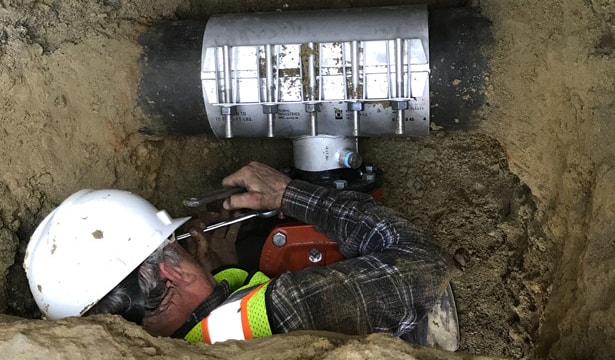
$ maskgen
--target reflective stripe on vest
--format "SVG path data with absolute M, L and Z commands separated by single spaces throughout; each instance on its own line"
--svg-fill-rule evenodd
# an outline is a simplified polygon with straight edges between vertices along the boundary
M 256 337 L 268 336 L 272 334 L 266 310 L 265 295 L 270 279 L 264 274 L 257 272 L 246 285 L 233 293 L 226 302 L 214 310 L 185 336 L 185 340 L 192 343 L 200 342 L 211 343 L 234 339 L 239 340 L 246 340 Z

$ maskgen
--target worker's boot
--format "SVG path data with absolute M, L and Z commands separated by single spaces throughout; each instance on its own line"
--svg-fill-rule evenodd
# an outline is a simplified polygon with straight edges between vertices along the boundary
M 459 331 L 458 320 L 455 302 L 450 282 L 442 295 L 425 317 L 420 321 L 412 332 L 403 335 L 401 338 L 406 341 L 417 344 L 436 348 L 451 351 L 456 351 L 459 346 Z
M 427 346 L 438 348 L 451 351 L 456 351 L 459 346 L 459 327 L 456 306 L 450 282 L 438 302 L 436 302 L 427 316 Z

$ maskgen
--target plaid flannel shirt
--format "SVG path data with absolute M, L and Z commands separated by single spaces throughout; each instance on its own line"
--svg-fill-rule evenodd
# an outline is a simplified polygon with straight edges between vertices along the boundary
M 312 225 L 340 244 L 339 250 L 347 259 L 328 266 L 312 267 L 296 272 L 288 272 L 273 280 L 268 289 L 267 306 L 271 326 L 274 333 L 283 333 L 295 330 L 325 330 L 359 335 L 382 331 L 397 337 L 410 332 L 429 310 L 445 289 L 451 274 L 450 258 L 433 239 L 419 231 L 408 221 L 397 215 L 394 211 L 376 203 L 369 195 L 350 191 L 339 192 L 294 179 L 284 193 L 281 210 L 288 215 Z

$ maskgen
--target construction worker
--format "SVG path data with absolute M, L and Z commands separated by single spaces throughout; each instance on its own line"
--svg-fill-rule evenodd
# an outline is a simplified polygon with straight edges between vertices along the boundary
M 253 162 L 222 180 L 224 186 L 243 186 L 248 192 L 234 195 L 224 201 L 225 209 L 278 209 L 286 215 L 313 225 L 339 244 L 339 250 L 346 259 L 334 264 L 285 273 L 271 280 L 262 273 L 227 267 L 212 273 L 218 265 L 214 251 L 209 252 L 207 236 L 194 230 L 193 236 L 201 242 L 202 258 L 196 259 L 174 240 L 173 232 L 189 218 L 174 219 L 134 194 L 116 190 L 84 190 L 69 197 L 38 226 L 29 243 L 24 265 L 34 297 L 44 317 L 50 319 L 101 313 L 119 314 L 143 326 L 151 335 L 183 338 L 191 342 L 216 342 L 231 339 L 247 339 L 298 330 L 325 330 L 350 334 L 386 333 L 399 337 L 410 334 L 444 293 L 451 274 L 450 258 L 437 243 L 391 210 L 374 202 L 369 195 L 350 191 L 340 192 L 291 178 L 265 165 Z

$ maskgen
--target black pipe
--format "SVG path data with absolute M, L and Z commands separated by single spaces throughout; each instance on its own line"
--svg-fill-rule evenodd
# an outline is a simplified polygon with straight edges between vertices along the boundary
M 138 86 L 138 105 L 144 113 L 145 117 L 141 132 L 150 135 L 195 135 L 212 134 L 205 111 L 200 76 L 200 63 L 203 34 L 205 27 L 205 22 L 200 21 L 184 20 L 184 21 L 165 22 L 150 27 L 139 39 L 143 52 L 140 59 L 141 71 L 141 77 Z
M 482 16 L 478 7 L 439 8 L 431 9 L 429 13 L 430 61 L 430 116 L 432 124 L 442 127 L 442 130 L 452 130 L 471 129 L 477 127 L 480 121 L 476 111 L 486 105 L 484 89 L 486 78 L 489 72 L 488 58 L 493 42 L 491 27 L 491 22 Z
M 144 50 L 141 59 L 141 77 L 138 90 L 138 105 L 145 115 L 142 133 L 154 135 L 179 135 L 183 136 L 213 134 L 206 116 L 200 78 L 200 59 L 205 22 L 189 20 L 158 23 L 150 28 L 138 39 Z M 492 43 L 490 22 L 481 15 L 478 7 L 463 6 L 447 8 L 437 7 L 429 8 L 430 60 L 431 71 L 430 82 L 431 122 L 445 130 L 469 129 L 476 127 L 479 121 L 476 111 L 485 105 L 484 92 L 485 77 L 488 71 L 488 54 Z

